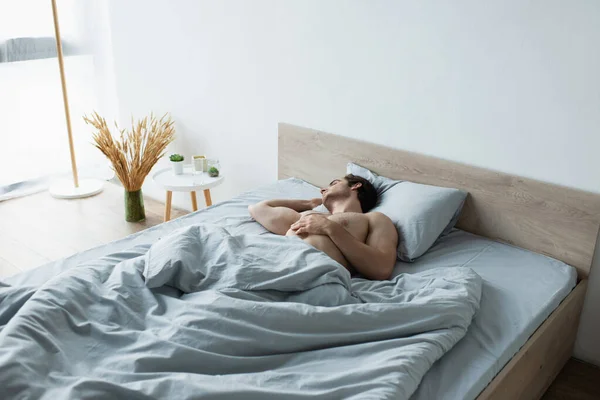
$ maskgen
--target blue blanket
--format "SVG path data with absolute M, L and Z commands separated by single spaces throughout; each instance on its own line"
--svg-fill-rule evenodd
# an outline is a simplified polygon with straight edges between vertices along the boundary
M 3 398 L 151 399 L 158 398 L 197 399 L 248 399 L 353 398 L 404 399 L 409 398 L 430 366 L 463 337 L 478 307 L 481 293 L 481 278 L 469 268 L 441 268 L 415 274 L 403 274 L 389 281 L 352 280 L 346 269 L 321 252 L 299 240 L 271 235 L 233 235 L 220 226 L 205 224 L 182 228 L 150 245 L 140 246 L 69 269 L 38 287 L 0 285 L 0 389 Z

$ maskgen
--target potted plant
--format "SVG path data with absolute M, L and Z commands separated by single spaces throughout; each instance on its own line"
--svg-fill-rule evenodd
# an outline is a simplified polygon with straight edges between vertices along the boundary
M 209 176 L 214 178 L 219 176 L 220 162 L 216 159 L 211 159 L 207 161 L 207 165 L 208 169 L 207 172 Z
M 208 173 L 210 177 L 218 177 L 219 175 L 219 170 L 215 167 L 214 166 L 209 168 Z
M 183 173 L 183 166 L 184 156 L 179 154 L 172 154 L 173 155 L 170 155 L 171 166 L 172 164 L 174 174 L 179 175 Z
M 105 119 L 95 112 L 90 118 L 84 115 L 84 121 L 96 129 L 93 135 L 94 144 L 111 162 L 116 175 L 123 185 L 125 193 L 125 219 L 129 222 L 137 222 L 145 219 L 145 211 L 142 192 L 142 186 L 146 177 L 156 163 L 164 154 L 167 145 L 173 141 L 175 137 L 174 122 L 168 114 L 158 119 L 153 114 L 137 121 L 132 121 L 131 129 L 120 129 L 116 127 L 120 135 L 113 135 Z

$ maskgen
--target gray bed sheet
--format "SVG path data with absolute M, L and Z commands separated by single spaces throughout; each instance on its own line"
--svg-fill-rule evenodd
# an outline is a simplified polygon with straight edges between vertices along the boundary
M 575 268 L 557 260 L 509 245 L 496 242 L 459 230 L 455 230 L 440 240 L 423 256 L 413 264 L 398 263 L 395 273 L 424 271 L 444 265 L 460 268 L 469 267 L 479 274 L 483 280 L 482 297 L 479 311 L 464 338 L 429 370 L 412 399 L 424 400 L 437 399 L 474 399 L 500 371 L 504 366 L 576 285 L 577 276 Z
M 480 310 L 464 338 L 429 370 L 412 399 L 473 399 L 486 386 L 575 285 L 576 274 L 574 269 L 556 260 L 510 246 L 498 243 L 454 229 L 449 235 L 442 238 L 417 262 L 410 264 L 399 262 L 394 273 L 421 271 L 442 266 L 467 267 L 477 272 L 484 280 Z M 137 245 L 146 245 L 179 228 L 200 223 L 214 223 L 226 228 L 232 234 L 269 234 L 266 230 L 252 221 L 247 212 L 247 205 L 268 198 L 306 198 L 318 196 L 318 188 L 296 179 L 289 179 L 245 193 L 233 199 L 105 245 L 92 249 L 4 280 L 9 284 L 26 287 L 41 285 L 49 279 L 79 264 L 105 256 L 118 253 Z

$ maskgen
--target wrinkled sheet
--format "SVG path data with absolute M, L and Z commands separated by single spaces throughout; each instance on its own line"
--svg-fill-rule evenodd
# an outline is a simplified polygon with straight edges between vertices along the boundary
M 430 366 L 463 337 L 480 304 L 481 278 L 469 268 L 438 268 L 413 274 L 402 274 L 387 282 L 352 279 L 346 269 L 321 252 L 299 240 L 271 235 L 235 234 L 218 225 L 202 224 L 184 227 L 154 242 L 84 262 L 37 286 L 0 286 L 0 388 L 6 398 L 176 398 L 271 399 L 315 398 L 409 398 Z

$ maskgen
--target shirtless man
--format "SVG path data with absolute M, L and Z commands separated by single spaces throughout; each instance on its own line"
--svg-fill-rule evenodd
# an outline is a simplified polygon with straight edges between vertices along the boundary
M 321 189 L 322 198 L 307 200 L 268 200 L 249 206 L 250 215 L 264 227 L 275 234 L 290 236 L 297 236 L 309 244 L 325 253 L 348 269 L 351 273 L 357 272 L 366 278 L 376 280 L 389 279 L 395 264 L 398 238 L 396 229 L 389 217 L 377 212 L 369 212 L 376 204 L 377 194 L 370 182 L 363 178 L 350 174 L 341 179 L 337 179 L 331 182 L 329 187 Z M 321 213 L 311 210 L 322 203 L 330 213 Z

